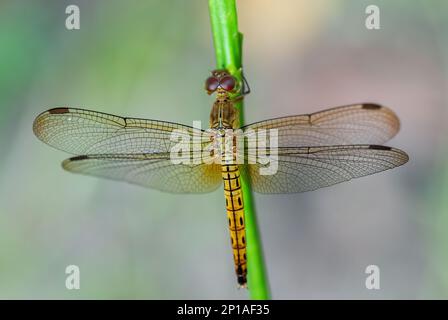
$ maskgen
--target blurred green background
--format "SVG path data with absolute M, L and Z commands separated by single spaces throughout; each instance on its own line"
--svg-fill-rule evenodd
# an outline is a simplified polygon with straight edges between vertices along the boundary
M 193 120 L 207 121 L 213 98 L 203 93 L 203 82 L 215 63 L 209 23 L 207 1 L 34 0 L 2 0 L 0 7 L 0 298 L 77 299 L 82 298 L 219 299 L 248 297 L 245 290 L 237 290 L 229 241 L 222 189 L 207 195 L 172 195 L 127 184 L 67 173 L 59 165 L 66 155 L 43 144 L 32 134 L 32 122 L 37 114 L 53 106 L 76 106 L 120 115 L 173 121 L 191 125 Z M 383 103 L 396 111 L 402 122 L 401 132 L 388 144 L 405 150 L 410 156 L 409 164 L 394 170 L 308 193 L 291 195 L 259 195 L 255 197 L 273 298 L 293 299 L 308 298 L 448 298 L 448 149 L 446 141 L 448 119 L 447 104 L 448 2 L 399 0 L 390 1 L 336 0 L 246 0 L 238 2 L 240 29 L 244 34 L 244 70 L 253 92 L 246 98 L 246 121 L 251 122 L 273 117 L 312 112 L 328 107 L 364 101 Z M 65 8 L 71 4 L 79 5 L 81 12 L 81 30 L 69 31 L 65 29 Z M 81 268 L 81 291 L 65 289 L 65 267 L 72 263 Z M 366 6 L 377 4 L 381 11 L 381 30 L 367 30 L 364 25 Z M 381 272 L 381 290 L 365 289 L 365 267 L 371 264 L 379 265 Z

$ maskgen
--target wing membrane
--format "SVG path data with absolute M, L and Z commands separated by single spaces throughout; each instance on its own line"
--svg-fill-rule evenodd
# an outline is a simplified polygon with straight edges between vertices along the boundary
M 134 118 L 126 118 L 99 112 L 74 108 L 53 108 L 39 115 L 34 122 L 33 129 L 37 137 L 44 142 L 56 148 L 75 155 L 103 154 L 162 153 L 170 152 L 171 148 L 178 142 L 170 140 L 171 133 L 176 130 L 188 137 L 197 137 L 197 143 L 204 144 L 210 139 L 202 135 L 203 131 L 189 126 L 169 122 Z
M 220 173 L 220 166 L 215 164 L 173 164 L 168 153 L 162 153 L 158 154 L 107 154 L 79 156 L 66 159 L 63 163 L 63 168 L 72 172 L 124 181 L 170 193 L 203 193 L 213 191 L 221 185 L 222 181 Z
M 64 161 L 62 166 L 68 171 L 120 180 L 164 191 L 176 193 L 198 193 L 214 191 L 221 183 L 220 164 L 174 164 L 170 157 L 170 152 L 177 142 L 170 139 L 173 131 L 182 132 L 183 137 L 190 138 L 204 150 L 210 143 L 210 137 L 201 130 L 175 123 L 134 118 L 125 118 L 103 113 L 73 108 L 55 108 L 38 115 L 32 128 L 39 139 L 56 148 L 77 155 Z M 408 156 L 402 150 L 376 145 L 383 143 L 393 137 L 399 129 L 399 120 L 390 109 L 375 104 L 359 104 L 330 109 L 312 114 L 286 117 L 268 120 L 245 126 L 242 130 L 278 129 L 278 160 L 274 160 L 279 170 L 273 175 L 260 175 L 260 169 L 264 166 L 260 164 L 241 166 L 251 179 L 253 190 L 262 193 L 292 193 L 309 191 L 390 169 L 408 162 Z M 244 154 L 257 153 L 255 149 L 247 149 Z
M 243 127 L 244 131 L 251 130 L 278 128 L 278 146 L 284 147 L 322 146 L 337 145 L 364 144 L 383 144 L 394 136 L 399 131 L 399 121 L 396 115 L 388 108 L 374 104 L 356 104 L 329 109 L 319 112 L 310 114 L 285 117 L 267 120 L 248 125 Z
M 297 148 L 279 148 L 278 153 L 278 161 L 274 164 L 278 164 L 278 171 L 273 175 L 260 175 L 260 169 L 263 165 L 259 163 L 245 166 L 244 169 L 250 178 L 252 187 L 258 193 L 296 193 L 309 191 L 336 184 L 341 182 L 387 170 L 402 165 L 408 161 L 408 157 L 406 153 L 398 149 L 384 146 L 370 145 L 353 145 L 348 146 L 305 147 Z

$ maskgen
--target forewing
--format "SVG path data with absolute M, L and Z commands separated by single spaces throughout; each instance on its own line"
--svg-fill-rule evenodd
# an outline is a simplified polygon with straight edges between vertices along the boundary
M 250 129 L 255 131 L 261 129 L 278 129 L 278 146 L 283 147 L 321 146 L 338 145 L 367 144 L 383 144 L 394 136 L 399 130 L 399 120 L 395 114 L 389 108 L 374 104 L 356 104 L 328 109 L 323 111 L 310 114 L 285 117 L 267 120 L 248 125 L 242 128 L 246 133 L 250 135 Z
M 201 130 L 179 124 L 163 121 L 121 117 L 99 112 L 74 108 L 54 108 L 40 114 L 34 121 L 33 128 L 35 135 L 44 142 L 56 148 L 76 155 L 111 154 L 167 153 L 184 137 L 201 146 L 209 142 L 209 137 Z M 179 139 L 170 139 L 174 129 Z

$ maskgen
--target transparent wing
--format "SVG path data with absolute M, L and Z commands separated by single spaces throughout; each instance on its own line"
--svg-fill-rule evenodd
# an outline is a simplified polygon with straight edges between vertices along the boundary
M 219 165 L 213 164 L 173 164 L 168 153 L 162 153 L 158 154 L 112 154 L 90 155 L 78 156 L 67 159 L 62 164 L 64 169 L 72 172 L 118 180 L 125 181 L 135 184 L 156 189 L 161 191 L 175 193 L 200 193 L 211 192 L 220 186 L 222 182 Z
M 283 147 L 319 146 L 340 145 L 367 144 L 383 144 L 394 136 L 399 130 L 399 120 L 393 111 L 385 107 L 374 104 L 358 104 L 333 108 L 315 113 L 304 115 L 291 116 L 267 120 L 251 124 L 243 127 L 244 131 L 251 129 L 255 130 L 260 129 L 270 129 L 274 128 L 278 129 L 278 146 Z
M 42 141 L 56 148 L 75 155 L 103 154 L 160 153 L 170 152 L 171 148 L 179 141 L 170 141 L 171 133 L 176 129 L 178 137 L 192 138 L 193 143 L 204 144 L 209 142 L 209 138 L 201 133 L 205 131 L 188 126 L 169 122 L 134 118 L 126 118 L 99 112 L 74 108 L 55 108 L 44 112 L 35 119 L 33 126 L 34 133 Z
M 408 161 L 408 155 L 401 150 L 385 146 L 369 145 L 353 145 L 347 146 L 306 147 L 296 148 L 278 148 L 278 161 L 273 161 L 270 165 L 277 165 L 277 172 L 272 175 L 260 175 L 260 169 L 268 165 L 257 164 L 247 165 L 243 168 L 250 178 L 254 191 L 262 193 L 295 193 L 309 191 L 332 185 L 352 179 L 376 173 L 402 165 Z

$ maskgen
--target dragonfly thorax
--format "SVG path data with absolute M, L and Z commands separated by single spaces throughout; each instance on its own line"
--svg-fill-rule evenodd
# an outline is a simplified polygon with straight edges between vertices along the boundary
M 217 98 L 213 105 L 210 115 L 210 127 L 216 129 L 233 129 L 238 128 L 238 112 L 230 98 L 227 92 L 218 92 Z

